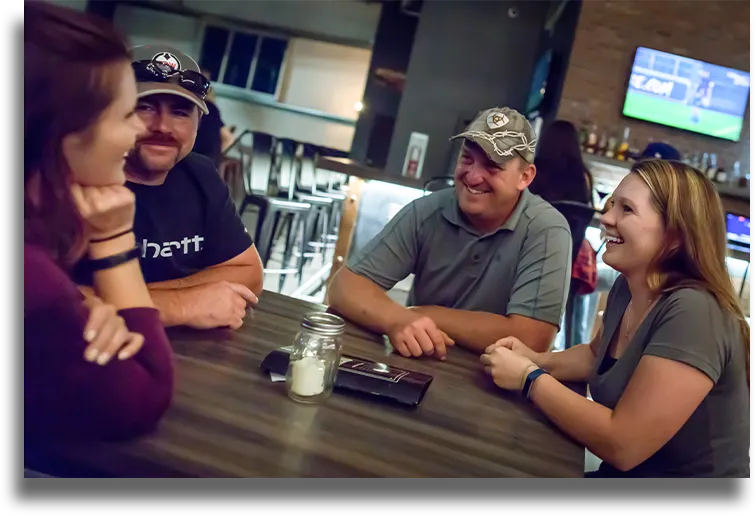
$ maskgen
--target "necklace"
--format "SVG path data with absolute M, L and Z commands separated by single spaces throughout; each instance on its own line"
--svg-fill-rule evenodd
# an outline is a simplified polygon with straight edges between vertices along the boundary
M 626 313 L 625 322 L 625 329 L 624 334 L 625 342 L 627 342 L 629 337 L 630 331 L 630 324 L 629 324 L 632 307 L 632 299 L 631 299 Z M 633 329 L 635 331 L 640 324 L 644 319 L 650 310 L 655 299 L 653 297 L 648 303 L 646 309 L 638 320 L 636 324 Z

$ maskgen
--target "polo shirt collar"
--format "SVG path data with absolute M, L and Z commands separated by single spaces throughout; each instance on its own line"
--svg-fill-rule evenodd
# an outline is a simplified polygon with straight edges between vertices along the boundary
M 479 234 L 479 232 L 467 219 L 461 211 L 458 204 L 456 192 L 449 198 L 442 212 L 443 216 L 451 223 L 464 229 L 474 234 Z M 522 191 L 519 199 L 513 211 L 506 221 L 500 226 L 488 234 L 493 234 L 500 230 L 514 231 L 516 228 L 523 213 L 527 207 L 532 195 L 527 188 Z

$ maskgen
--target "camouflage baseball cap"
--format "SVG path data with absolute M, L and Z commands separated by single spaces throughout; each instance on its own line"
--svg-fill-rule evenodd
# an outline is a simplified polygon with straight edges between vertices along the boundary
M 533 129 L 527 119 L 517 111 L 506 107 L 496 107 L 480 112 L 464 132 L 454 136 L 449 140 L 465 138 L 479 144 L 491 160 L 502 165 L 516 154 L 529 163 L 533 163 L 536 145 L 536 140 Z
M 187 74 L 183 88 L 181 83 L 153 80 L 141 77 L 137 72 L 137 84 L 138 98 L 156 94 L 169 94 L 183 97 L 197 105 L 204 114 L 209 113 L 204 96 L 197 91 L 201 85 L 200 83 L 207 80 L 201 73 L 199 66 L 191 57 L 172 47 L 161 45 L 142 45 L 131 49 L 134 66 L 141 62 L 150 62 L 174 72 L 183 74 L 187 72 L 197 74 L 193 78 Z M 191 89 L 185 87 L 190 85 L 195 86 Z

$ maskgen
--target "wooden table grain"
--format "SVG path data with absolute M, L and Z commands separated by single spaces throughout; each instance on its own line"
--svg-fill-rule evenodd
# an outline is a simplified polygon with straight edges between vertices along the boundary
M 495 387 L 482 371 L 477 355 L 452 347 L 446 362 L 429 359 L 407 359 L 392 353 L 379 336 L 349 324 L 344 337 L 344 352 L 433 375 L 434 379 L 421 405 L 411 408 L 336 391 L 324 405 L 302 405 L 287 398 L 284 382 L 274 383 L 258 367 L 268 352 L 292 342 L 304 313 L 326 307 L 264 291 L 258 307 L 249 313 L 242 329 L 235 332 L 220 330 L 202 332 L 184 329 L 169 332 L 176 352 L 176 389 L 173 403 L 155 433 L 131 442 L 68 446 L 47 457 L 48 464 L 62 465 L 79 475 L 132 477 L 582 477 L 585 450 L 553 426 L 530 404 Z

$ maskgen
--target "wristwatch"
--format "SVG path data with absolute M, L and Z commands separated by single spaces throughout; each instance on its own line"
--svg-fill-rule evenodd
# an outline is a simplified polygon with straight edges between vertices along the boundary
M 88 259 L 86 265 L 87 268 L 92 272 L 116 267 L 133 260 L 139 258 L 142 248 L 137 245 L 131 249 L 108 257 L 97 259 Z
M 535 380 L 543 374 L 548 374 L 544 369 L 539 368 L 532 371 L 528 374 L 526 378 L 521 392 L 522 396 L 528 399 L 531 390 Z

